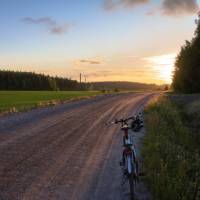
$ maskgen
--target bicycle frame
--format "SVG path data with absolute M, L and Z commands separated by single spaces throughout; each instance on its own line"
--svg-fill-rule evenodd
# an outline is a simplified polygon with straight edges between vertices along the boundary
M 128 162 L 127 168 L 128 166 L 128 172 L 131 173 L 132 173 L 130 168 L 132 168 L 132 166 L 130 164 L 129 160 L 131 160 L 131 164 L 133 165 L 136 161 L 136 155 L 134 146 L 131 139 L 128 134 L 128 130 L 124 130 L 124 146 L 123 155 L 125 158 L 129 158 L 128 159 L 127 163 Z

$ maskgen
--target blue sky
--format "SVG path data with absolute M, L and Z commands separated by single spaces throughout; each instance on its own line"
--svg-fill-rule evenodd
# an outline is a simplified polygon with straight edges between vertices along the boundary
M 192 37 L 195 27 L 194 20 L 197 15 L 199 1 L 191 0 L 181 0 L 184 4 L 180 5 L 180 0 L 166 0 L 161 1 L 151 0 L 112 0 L 41 0 L 0 0 L 0 22 L 1 26 L 0 37 L 0 69 L 5 69 L 27 71 L 31 71 L 53 75 L 57 75 L 67 77 L 77 78 L 79 73 L 83 73 L 87 76 L 89 81 L 122 80 L 145 82 L 153 82 L 157 83 L 170 82 L 170 79 L 174 58 L 184 41 Z M 107 8 L 108 2 L 111 7 Z

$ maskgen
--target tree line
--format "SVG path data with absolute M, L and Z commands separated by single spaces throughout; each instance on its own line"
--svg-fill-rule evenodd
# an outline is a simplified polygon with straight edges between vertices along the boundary
M 20 72 L 10 71 L 0 70 L 0 90 L 28 90 L 33 91 L 40 90 L 55 91 L 76 90 L 86 90 L 87 88 L 86 84 L 77 82 L 78 81 L 68 79 L 66 78 L 54 77 L 46 75 L 33 73 L 31 72 Z
M 144 90 L 148 91 L 153 90 L 162 90 L 166 87 L 165 85 L 161 86 L 160 86 L 153 84 L 149 84 L 133 82 L 99 82 L 85 83 L 81 83 L 75 80 L 71 80 L 66 78 L 57 77 L 53 77 L 48 75 L 38 74 L 31 72 L 20 72 L 12 71 L 0 70 L 0 90 L 13 90 L 18 91 L 16 90 L 29 91 L 67 91 L 96 90 L 108 92 L 112 91 L 135 90 Z
M 182 47 L 176 59 L 175 66 L 175 68 L 172 85 L 175 91 L 179 92 L 188 93 L 199 93 L 200 91 L 200 12 L 198 18 L 195 22 L 197 26 L 195 31 L 194 36 L 191 41 L 186 41 L 184 45 Z
M 122 81 L 124 82 L 116 81 L 109 81 L 105 82 L 94 82 L 90 84 L 90 88 L 94 89 L 95 90 L 99 90 L 104 91 L 102 90 L 109 91 L 127 91 L 136 90 L 134 91 L 141 90 L 145 91 L 156 90 L 162 90 L 166 87 L 163 85 L 164 86 L 159 86 L 155 84 L 150 84 L 134 82 L 128 82 Z

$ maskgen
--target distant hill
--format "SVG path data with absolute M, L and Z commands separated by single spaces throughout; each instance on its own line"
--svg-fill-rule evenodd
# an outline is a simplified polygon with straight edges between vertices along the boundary
M 161 89 L 161 87 L 155 84 L 150 84 L 134 82 L 94 82 L 89 84 L 92 84 L 90 85 L 91 89 L 96 90 L 120 90 L 124 91 L 135 90 L 145 90 L 143 91 L 156 90 Z

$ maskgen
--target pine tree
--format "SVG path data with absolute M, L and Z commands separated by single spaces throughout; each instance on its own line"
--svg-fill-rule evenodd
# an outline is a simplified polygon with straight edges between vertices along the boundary
M 187 93 L 199 93 L 200 91 L 200 13 L 198 17 L 199 18 L 195 21 L 197 26 L 197 27 L 195 31 L 194 38 L 190 41 L 186 41 L 184 46 L 181 49 L 176 59 L 175 68 L 173 79 L 173 83 L 172 84 L 175 91 Z

